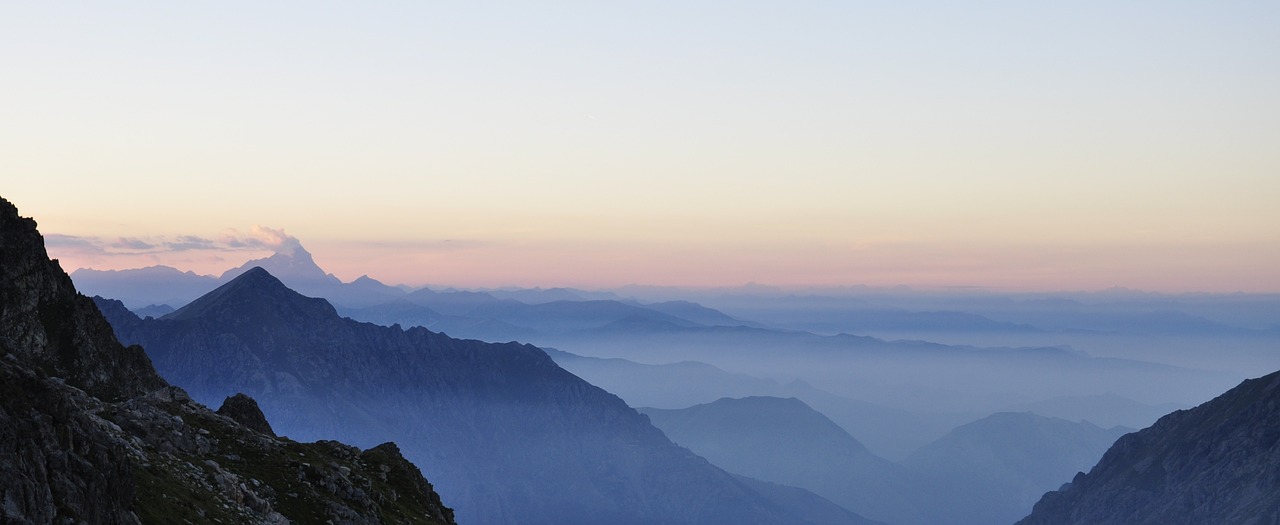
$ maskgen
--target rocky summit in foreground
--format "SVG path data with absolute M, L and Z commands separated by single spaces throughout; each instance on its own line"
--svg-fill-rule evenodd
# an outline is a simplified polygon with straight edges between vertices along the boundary
M 305 444 L 273 437 L 252 400 L 234 398 L 220 416 L 160 379 L 141 347 L 122 347 L 92 302 L 77 293 L 58 263 L 49 260 L 33 219 L 20 217 L 14 205 L 0 198 L 0 523 L 116 523 L 395 523 L 452 524 L 452 515 L 420 473 L 390 442 L 364 451 L 332 441 Z
M 1171 413 L 1147 429 L 1121 437 L 1088 474 L 1079 474 L 1059 491 L 1047 493 L 1018 525 L 1143 525 L 1216 524 L 1259 525 L 1280 523 L 1280 371 L 1263 377 L 1246 381 L 1218 397 L 1195 408 Z

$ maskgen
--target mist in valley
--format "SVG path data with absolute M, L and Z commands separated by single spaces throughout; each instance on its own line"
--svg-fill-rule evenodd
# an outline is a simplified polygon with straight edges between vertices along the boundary
M 781 500 L 797 501 L 768 486 L 793 487 L 817 501 L 861 519 L 908 525 L 1010 523 L 1027 514 L 1040 496 L 1092 467 L 1119 436 L 1149 426 L 1165 414 L 1202 403 L 1244 380 L 1280 367 L 1280 297 L 1267 295 L 1163 295 L 1121 291 L 1051 294 L 844 289 L 792 292 L 740 289 L 633 290 L 402 288 L 371 281 L 344 283 L 320 270 L 299 245 L 297 252 L 247 264 L 219 278 L 199 277 L 207 284 L 240 282 L 247 268 L 266 262 L 285 284 L 332 303 L 336 315 L 393 328 L 394 332 L 348 349 L 354 352 L 381 352 L 404 328 L 483 342 L 533 344 L 558 367 L 613 395 L 643 415 L 670 440 Z M 182 328 L 229 294 L 211 294 L 192 304 L 157 305 L 147 290 L 179 290 L 160 279 L 123 300 L 139 314 L 109 316 L 128 337 L 154 349 L 158 368 L 206 403 L 239 390 L 256 396 L 278 427 L 301 439 L 341 438 L 362 445 L 393 438 L 404 444 L 407 456 L 434 471 L 441 494 L 462 503 L 460 515 L 485 523 L 505 523 L 527 508 L 555 509 L 562 517 L 611 507 L 609 492 L 578 501 L 565 491 L 500 496 L 501 505 L 485 511 L 477 488 L 499 483 L 500 473 L 539 472 L 551 484 L 585 478 L 517 457 L 563 455 L 562 443 L 608 456 L 610 437 L 561 416 L 564 400 L 513 403 L 531 393 L 518 386 L 461 386 L 446 399 L 425 385 L 461 380 L 487 382 L 486 373 L 460 363 L 432 371 L 428 363 L 384 369 L 375 364 L 342 390 L 314 380 L 338 372 L 306 372 L 329 365 L 261 356 L 234 375 L 202 379 L 200 363 L 181 356 Z M 525 430 L 546 438 L 514 444 L 510 425 L 538 412 L 546 419 Z M 104 274 L 84 274 L 84 293 L 94 293 Z M 203 338 L 246 337 L 216 334 L 231 328 L 204 327 Z M 254 354 L 285 343 L 276 342 L 227 355 Z M 474 387 L 504 392 L 473 397 Z M 192 277 L 151 271 L 167 279 Z M 441 429 L 470 428 L 465 435 Z M 495 458 L 491 446 L 509 451 Z

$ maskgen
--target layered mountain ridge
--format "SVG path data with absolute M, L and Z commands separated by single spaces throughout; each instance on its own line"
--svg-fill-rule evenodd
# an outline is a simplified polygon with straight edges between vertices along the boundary
M 1060 490 L 1045 494 L 1019 525 L 1131 525 L 1232 523 L 1237 524 L 1280 524 L 1280 371 L 1260 378 L 1247 380 L 1218 397 L 1192 409 L 1176 411 L 1158 420 L 1153 426 L 1119 439 L 1087 474 L 1081 473 Z
M 161 379 L 139 346 L 121 346 L 91 300 L 79 295 L 56 261 L 49 260 L 34 220 L 21 217 L 13 205 L 0 197 L 0 502 L 0 521 L 7 523 L 309 523 L 392 523 L 453 524 L 452 514 L 420 473 L 390 442 L 365 451 L 335 442 L 299 443 L 259 432 L 190 400 L 186 393 Z M 248 414 L 244 406 L 234 412 Z
M 303 439 L 338 438 L 360 444 L 395 439 L 407 456 L 429 471 L 436 486 L 467 523 L 739 523 L 802 524 L 808 522 L 759 492 L 672 442 L 620 399 L 564 371 L 537 347 L 515 343 L 495 344 L 456 339 L 421 328 L 386 327 L 339 317 L 327 302 L 298 295 L 263 269 L 252 269 L 163 319 L 139 319 L 116 301 L 98 300 L 122 339 L 143 345 L 165 377 L 186 387 L 197 400 L 218 399 L 240 390 L 256 398 L 277 432 Z

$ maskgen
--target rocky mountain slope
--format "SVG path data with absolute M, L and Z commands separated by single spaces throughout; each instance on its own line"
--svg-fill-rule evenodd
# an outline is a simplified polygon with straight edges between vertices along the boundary
M 21 524 L 56 523 L 150 524 L 189 523 L 391 523 L 452 524 L 452 515 L 419 472 L 389 443 L 364 451 L 334 442 L 305 444 L 273 437 L 243 425 L 236 418 L 254 419 L 251 406 L 240 401 L 229 417 L 212 412 L 160 378 L 139 346 L 122 347 L 92 302 L 78 294 L 56 261 L 49 260 L 34 220 L 20 217 L 14 205 L 0 198 L 0 502 L 0 522 Z
M 430 472 L 437 488 L 458 511 L 459 519 L 471 524 L 569 524 L 578 523 L 799 524 L 807 521 L 669 440 L 621 400 L 561 369 L 539 348 L 514 343 L 494 344 L 455 339 L 421 328 L 386 327 L 339 317 L 328 301 L 300 296 L 262 269 L 253 269 L 163 319 L 139 319 L 115 301 L 100 300 L 121 339 L 144 345 L 164 377 L 187 388 L 197 400 L 217 399 L 240 390 L 256 398 L 277 432 L 306 439 L 335 437 L 361 445 L 396 439 L 409 458 Z
M 1117 524 L 1280 524 L 1280 371 L 1260 378 L 1248 380 L 1216 398 L 1197 407 L 1171 413 L 1148 428 L 1119 439 L 1088 474 L 1081 473 L 1059 491 L 1047 493 L 1018 525 Z

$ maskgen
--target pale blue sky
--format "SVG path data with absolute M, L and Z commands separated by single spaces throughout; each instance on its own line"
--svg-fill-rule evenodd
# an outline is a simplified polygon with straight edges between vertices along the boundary
M 0 191 L 50 232 L 94 239 L 98 250 L 62 252 L 66 264 L 110 268 L 158 261 L 208 272 L 252 255 L 235 252 L 134 252 L 105 247 L 126 236 L 161 241 L 187 235 L 215 238 L 258 224 L 301 237 L 321 263 L 348 279 L 366 273 L 395 282 L 453 282 L 460 285 L 732 284 L 736 283 L 972 285 L 1019 289 L 1099 288 L 1118 284 L 1142 289 L 1280 290 L 1280 2 L 829 2 L 433 3 L 420 2 L 8 3 L 0 6 Z

